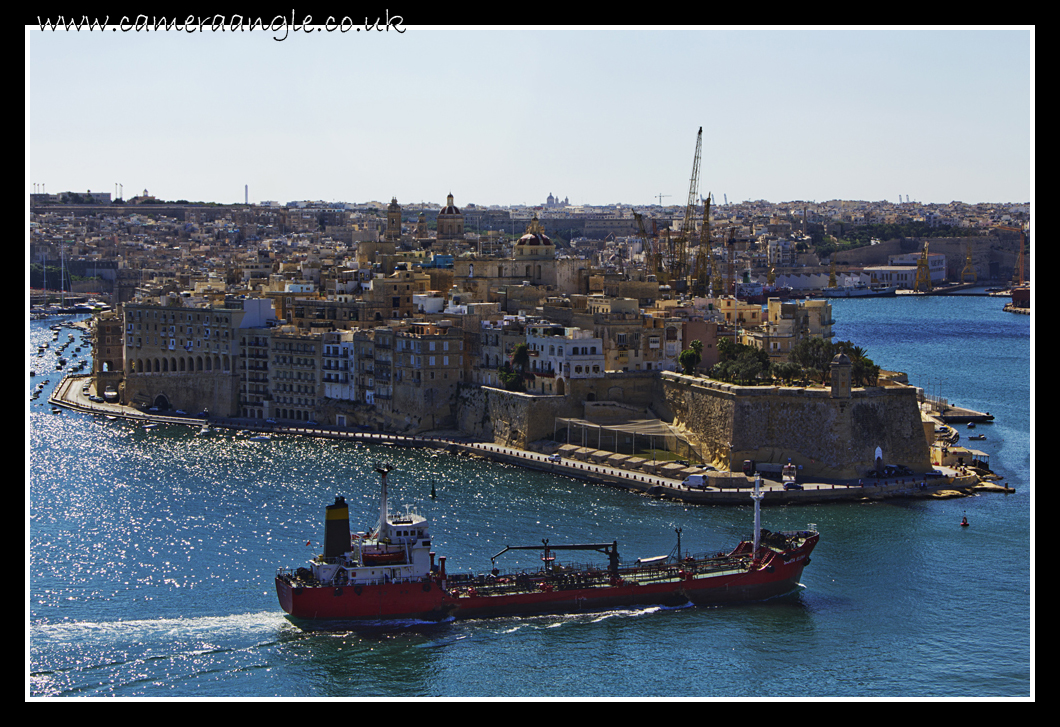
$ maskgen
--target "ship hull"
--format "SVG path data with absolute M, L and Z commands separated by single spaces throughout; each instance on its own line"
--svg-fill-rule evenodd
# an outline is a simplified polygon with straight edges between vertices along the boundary
M 636 582 L 634 573 L 622 574 L 631 577 L 608 585 L 481 595 L 472 588 L 443 588 L 435 581 L 378 584 L 359 586 L 294 586 L 277 576 L 276 587 L 281 607 L 294 618 L 312 620 L 437 620 L 537 614 L 591 612 L 627 607 L 656 605 L 676 607 L 690 604 L 704 606 L 764 600 L 797 590 L 802 572 L 817 541 L 815 536 L 798 550 L 771 557 L 746 570 L 706 574 L 689 573 L 663 582 Z

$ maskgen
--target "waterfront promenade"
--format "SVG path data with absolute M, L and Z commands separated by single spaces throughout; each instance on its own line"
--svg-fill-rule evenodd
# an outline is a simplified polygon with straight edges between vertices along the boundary
M 178 425 L 200 429 L 205 425 L 215 432 L 220 428 L 247 437 L 283 435 L 336 439 L 382 445 L 442 449 L 457 455 L 477 457 L 621 488 L 639 494 L 697 504 L 726 505 L 747 505 L 753 488 L 753 478 L 734 472 L 704 471 L 673 463 L 655 463 L 640 457 L 616 456 L 612 453 L 559 444 L 553 453 L 529 451 L 490 442 L 475 441 L 457 434 L 431 435 L 407 435 L 281 423 L 269 424 L 254 420 L 211 418 L 146 411 L 116 403 L 92 401 L 81 389 L 92 380 L 90 375 L 67 374 L 56 386 L 49 400 L 50 405 L 91 415 L 115 417 L 139 424 Z M 899 497 L 956 497 L 971 494 L 972 489 L 992 488 L 973 474 L 963 474 L 951 468 L 938 467 L 943 476 L 925 477 L 921 475 L 883 480 L 849 481 L 801 481 L 802 490 L 785 490 L 781 483 L 763 479 L 764 505 L 808 504 L 825 502 L 876 500 Z M 706 475 L 708 487 L 687 487 L 681 483 L 692 473 Z

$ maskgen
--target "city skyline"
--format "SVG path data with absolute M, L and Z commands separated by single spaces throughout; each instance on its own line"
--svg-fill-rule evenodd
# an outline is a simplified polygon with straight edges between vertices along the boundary
M 933 203 L 1025 202 L 1033 199 L 1033 29 L 741 29 L 447 28 L 410 26 L 376 33 L 290 32 L 279 42 L 271 32 L 86 31 L 51 31 L 27 26 L 26 181 L 28 190 L 112 192 L 121 183 L 125 199 L 147 190 L 158 198 L 242 204 L 247 186 L 251 202 L 313 199 L 352 202 L 397 198 L 402 204 L 441 204 L 451 192 L 457 205 L 541 205 L 550 193 L 573 204 L 683 205 L 687 198 L 698 127 L 704 127 L 698 193 L 720 202 L 852 199 Z

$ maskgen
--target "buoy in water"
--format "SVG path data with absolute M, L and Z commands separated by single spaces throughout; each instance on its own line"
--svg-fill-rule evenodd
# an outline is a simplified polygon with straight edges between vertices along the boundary
M 962 518 L 961 526 L 964 527 L 968 527 L 969 525 L 968 521 L 966 516 Z

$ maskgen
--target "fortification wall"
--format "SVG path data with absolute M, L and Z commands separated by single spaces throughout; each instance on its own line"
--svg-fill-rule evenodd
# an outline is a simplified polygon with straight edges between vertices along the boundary
M 972 254 L 972 263 L 980 280 L 989 279 L 991 269 L 996 269 L 999 280 L 1011 279 L 1019 254 L 1019 233 L 1000 232 L 996 234 L 968 237 L 938 238 L 901 238 L 884 241 L 879 244 L 838 252 L 834 255 L 838 265 L 887 265 L 889 255 L 917 253 L 922 251 L 925 241 L 929 247 L 929 252 L 943 254 L 946 258 L 946 275 L 948 280 L 958 281 L 965 265 L 968 252 Z M 1030 250 L 1024 251 L 1029 266 Z
M 548 396 L 532 395 L 485 386 L 464 388 L 459 394 L 457 410 L 457 426 L 460 431 L 475 438 L 525 449 L 532 441 L 553 436 L 556 417 L 580 416 L 580 412 L 573 412 L 573 399 L 563 396 Z
M 673 419 L 672 424 L 700 446 L 705 458 L 721 469 L 741 469 L 744 460 L 779 463 L 789 461 L 802 466 L 802 475 L 844 479 L 858 478 L 874 467 L 875 448 L 882 448 L 885 463 L 906 465 L 918 473 L 931 469 L 929 452 L 917 404 L 915 388 L 899 386 L 854 388 L 849 398 L 832 398 L 830 390 L 793 387 L 744 387 L 667 372 L 660 377 L 661 395 Z
M 154 402 L 159 396 L 165 397 L 171 408 L 193 413 L 208 409 L 212 416 L 235 417 L 240 415 L 238 404 L 238 380 L 232 372 L 196 372 L 181 372 L 126 374 L 124 381 L 124 403 L 133 405 L 140 401 Z
M 632 372 L 585 379 L 572 379 L 567 382 L 568 389 L 565 396 L 548 396 L 524 394 L 486 386 L 463 388 L 458 397 L 456 423 L 458 429 L 470 436 L 497 443 L 525 448 L 531 442 L 553 436 L 557 417 L 584 417 L 587 402 L 622 402 L 632 411 L 651 408 L 657 403 L 658 387 L 657 372 Z

